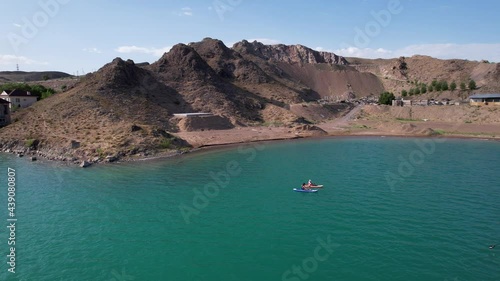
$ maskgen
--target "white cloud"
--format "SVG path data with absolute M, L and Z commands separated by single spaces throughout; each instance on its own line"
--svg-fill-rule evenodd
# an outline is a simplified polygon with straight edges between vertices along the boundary
M 22 25 L 15 23 L 13 23 L 14 26 L 20 28 L 22 27 Z
M 177 14 L 180 16 L 193 16 L 193 13 L 191 8 L 189 7 L 185 7 L 183 8 L 182 8 L 180 12 Z
M 97 53 L 99 54 L 103 52 L 96 48 L 85 48 L 81 50 L 83 50 L 83 51 L 91 53 Z
M 160 57 L 165 53 L 171 50 L 171 46 L 160 48 L 153 48 L 139 47 L 134 45 L 132 46 L 121 46 L 114 50 L 120 53 L 139 53 L 148 54 L 152 55 L 156 57 Z
M 27 58 L 27 57 L 22 56 L 8 55 L 4 55 L 0 54 L 0 65 L 12 65 L 16 64 L 31 65 L 48 65 L 48 63 L 46 62 L 42 62 Z
M 366 48 L 349 47 L 345 48 L 336 50 L 326 50 L 324 51 L 332 52 L 338 55 L 348 57 L 372 58 L 391 58 L 395 56 L 396 56 L 393 51 L 381 48 L 376 49 Z
M 316 50 L 327 51 L 335 53 L 339 55 L 349 57 L 372 58 L 393 58 L 401 56 L 425 55 L 437 58 L 444 59 L 488 60 L 492 62 L 500 62 L 500 44 L 486 44 L 473 43 L 469 44 L 426 44 L 410 45 L 399 49 L 391 50 L 380 48 L 376 49 L 370 48 L 364 48 L 350 47 L 334 50 L 326 50 L 321 47 L 316 48 Z
M 260 42 L 266 45 L 270 45 L 281 44 L 281 42 L 279 40 L 266 38 L 257 38 L 253 39 L 248 39 L 247 41 L 251 42 L 256 41 Z

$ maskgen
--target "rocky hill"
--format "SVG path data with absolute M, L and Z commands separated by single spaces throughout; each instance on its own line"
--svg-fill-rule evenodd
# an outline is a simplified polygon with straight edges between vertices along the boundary
M 445 81 L 449 84 L 454 81 L 457 85 L 463 82 L 467 84 L 470 79 L 476 82 L 477 88 L 474 92 L 484 93 L 500 91 L 500 65 L 497 63 L 492 63 L 485 61 L 472 61 L 456 59 L 443 60 L 421 55 L 417 55 L 410 57 L 403 57 L 391 59 L 374 59 L 348 58 L 352 67 L 356 68 L 358 71 L 371 73 L 377 76 L 383 84 L 386 90 L 398 93 L 402 90 L 411 88 L 416 83 L 420 83 L 431 84 L 432 80 Z M 460 92 L 456 90 L 451 96 L 459 97 Z M 449 93 L 444 93 L 445 95 L 450 96 Z M 467 90 L 467 95 L 471 92 Z
M 292 64 L 316 64 L 321 63 L 334 64 L 347 65 L 348 63 L 346 59 L 333 53 L 316 51 L 302 45 L 294 45 L 290 46 L 281 44 L 273 45 L 265 45 L 259 42 L 255 41 L 251 43 L 245 40 L 237 43 L 232 48 L 243 54 L 248 54 L 259 57 L 266 60 L 271 60 L 275 62 L 282 62 Z
M 447 61 L 418 56 L 412 58 L 385 60 L 347 59 L 331 53 L 316 51 L 301 45 L 264 45 L 258 42 L 241 41 L 228 48 L 221 40 L 206 38 L 201 41 L 188 44 L 177 44 L 157 61 L 151 64 L 136 64 L 130 60 L 115 59 L 97 71 L 74 81 L 67 89 L 13 114 L 13 124 L 0 129 L 0 150 L 31 152 L 47 157 L 70 161 L 115 159 L 139 155 L 144 156 L 189 147 L 189 143 L 175 137 L 175 133 L 184 130 L 202 130 L 271 124 L 296 126 L 301 124 L 314 123 L 340 116 L 351 107 L 347 102 L 328 106 L 315 103 L 319 99 L 342 100 L 377 95 L 386 90 L 396 91 L 412 84 L 412 80 L 425 81 L 436 79 L 463 79 L 474 78 L 483 90 L 498 90 L 499 72 L 497 64 L 457 60 Z M 172 114 L 186 112 L 208 112 L 217 116 L 211 119 L 193 119 L 188 121 L 176 118 Z M 403 61 L 406 67 L 401 69 Z

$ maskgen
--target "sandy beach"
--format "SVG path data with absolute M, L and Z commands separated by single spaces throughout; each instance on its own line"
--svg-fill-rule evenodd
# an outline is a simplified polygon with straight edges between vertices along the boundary
M 318 134 L 313 131 L 296 131 L 289 127 L 242 127 L 226 130 L 209 130 L 193 132 L 184 132 L 176 133 L 175 135 L 187 141 L 196 148 L 203 147 L 261 141 L 280 140 L 314 137 L 339 136 L 391 136 L 414 137 L 450 137 L 500 139 L 500 124 L 474 124 L 450 122 L 428 121 L 411 122 L 394 120 L 390 121 L 355 120 L 356 121 L 334 120 L 314 125 L 325 131 L 327 134 Z

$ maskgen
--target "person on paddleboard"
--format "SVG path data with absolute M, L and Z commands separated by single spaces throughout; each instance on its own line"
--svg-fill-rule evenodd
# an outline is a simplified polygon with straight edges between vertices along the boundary
M 313 183 L 312 183 L 311 179 L 309 179 L 308 184 L 307 183 L 308 187 L 310 187 L 317 185 Z
M 308 189 L 306 183 L 303 183 L 302 186 L 301 190 L 302 189 L 303 190 L 307 190 Z

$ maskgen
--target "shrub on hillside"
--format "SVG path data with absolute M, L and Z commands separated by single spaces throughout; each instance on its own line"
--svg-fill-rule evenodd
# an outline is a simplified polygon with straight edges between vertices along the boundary
M 456 81 L 452 81 L 450 84 L 450 90 L 453 91 L 455 90 L 457 86 L 455 82 Z
M 395 100 L 395 97 L 393 93 L 387 92 L 383 92 L 379 97 L 379 102 L 380 104 L 391 105 L 393 100 Z
M 472 90 L 476 89 L 476 85 L 475 81 L 471 79 L 469 82 L 468 86 L 470 90 Z
M 447 91 L 449 88 L 447 81 L 442 80 L 440 83 L 441 83 L 441 88 L 443 91 Z

